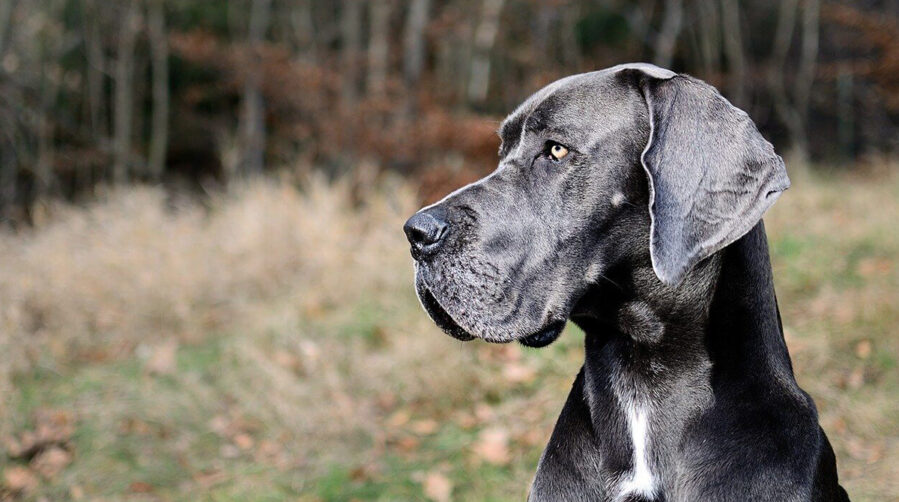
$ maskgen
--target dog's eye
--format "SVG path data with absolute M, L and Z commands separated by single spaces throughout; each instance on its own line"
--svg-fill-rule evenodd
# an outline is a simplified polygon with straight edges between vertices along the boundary
M 568 155 L 569 149 L 562 145 L 557 143 L 552 143 L 549 148 L 549 155 L 553 160 L 558 161 Z

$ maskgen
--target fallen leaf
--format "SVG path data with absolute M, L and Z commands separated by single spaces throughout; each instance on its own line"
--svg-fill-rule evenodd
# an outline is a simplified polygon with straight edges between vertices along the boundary
M 424 419 L 422 420 L 418 420 L 414 422 L 410 425 L 411 430 L 415 433 L 421 435 L 426 435 L 433 434 L 437 430 L 439 426 L 438 422 L 432 419 Z
M 192 476 L 193 480 L 202 487 L 209 488 L 226 480 L 227 478 L 226 472 L 214 469 L 209 471 L 202 471 L 197 473 Z
M 526 445 L 531 446 L 535 446 L 541 444 L 545 444 L 546 440 L 545 433 L 540 428 L 527 428 L 526 431 L 517 436 L 517 440 Z
M 885 446 L 882 444 L 875 444 L 870 447 L 867 462 L 870 465 L 879 462 L 883 457 L 885 450 Z
M 856 345 L 855 350 L 857 356 L 861 359 L 867 359 L 871 355 L 872 349 L 872 345 L 870 340 L 862 340 Z
M 253 447 L 254 443 L 253 439 L 250 435 L 243 433 L 239 433 L 234 436 L 233 440 L 236 446 L 243 450 L 248 450 Z
M 478 420 L 476 416 L 472 414 L 465 412 L 458 412 L 454 417 L 455 423 L 464 429 L 470 429 L 474 427 L 478 424 Z
M 176 357 L 178 346 L 178 342 L 174 339 L 170 339 L 154 348 L 152 353 L 145 365 L 145 371 L 151 375 L 169 375 L 175 372 L 176 366 Z
M 300 362 L 298 357 L 291 353 L 285 350 L 277 350 L 272 354 L 272 358 L 277 365 L 292 372 L 297 372 L 300 368 Z
M 259 458 L 273 459 L 279 457 L 283 452 L 283 447 L 280 443 L 270 440 L 265 439 L 265 440 L 260 441 L 257 451 Z
M 844 442 L 844 446 L 851 457 L 858 460 L 864 460 L 868 457 L 866 444 L 861 439 L 852 437 L 853 438 L 847 438 Z
M 405 453 L 411 452 L 417 449 L 420 445 L 420 441 L 416 438 L 410 436 L 401 438 L 397 442 L 397 446 L 399 450 Z
M 69 493 L 72 499 L 77 501 L 84 499 L 85 495 L 84 489 L 80 485 L 76 484 L 69 487 Z
M 498 350 L 501 360 L 508 361 L 517 361 L 521 359 L 522 355 L 522 350 L 520 345 L 516 344 L 507 344 L 499 347 Z
M 481 423 L 485 423 L 490 421 L 494 417 L 494 412 L 492 408 L 488 405 L 484 403 L 478 403 L 475 408 L 475 416 L 477 420 Z
M 363 482 L 371 480 L 373 475 L 376 470 L 373 466 L 369 465 L 360 465 L 350 471 L 350 479 L 356 482 Z
M 21 432 L 17 438 L 7 437 L 4 442 L 10 457 L 20 459 L 31 459 L 43 450 L 53 446 L 67 446 L 75 429 L 73 417 L 70 413 L 51 409 L 40 409 L 34 413 L 35 430 Z
M 229 444 L 223 444 L 220 448 L 220 453 L 221 457 L 229 459 L 234 458 L 240 456 L 240 451 L 235 445 Z
M 54 478 L 60 472 L 72 461 L 72 454 L 60 447 L 56 446 L 52 446 L 38 454 L 31 462 L 31 467 L 45 478 L 50 479 Z
M 485 429 L 479 434 L 479 438 L 474 445 L 473 449 L 476 455 L 481 459 L 496 465 L 503 465 L 508 463 L 510 459 L 508 446 L 509 438 L 508 432 L 504 429 L 495 427 Z
M 119 424 L 119 431 L 123 434 L 134 434 L 144 436 L 151 434 L 152 430 L 150 424 L 138 418 L 130 417 L 122 420 Z
M 525 364 L 518 362 L 512 362 L 505 365 L 503 369 L 503 376 L 508 382 L 513 384 L 528 383 L 534 380 L 536 376 L 536 371 L 531 367 Z
M 302 353 L 304 357 L 306 357 L 308 361 L 313 362 L 317 362 L 320 358 L 321 352 L 317 345 L 313 342 L 309 340 L 301 340 L 299 346 Z
M 847 425 L 845 421 L 842 417 L 837 417 L 831 421 L 831 425 L 834 433 L 835 432 L 838 434 L 844 434 L 847 430 Z
M 855 390 L 860 388 L 864 383 L 864 373 L 862 368 L 855 368 L 849 375 L 847 379 L 847 386 L 851 389 Z
M 867 278 L 871 278 L 879 275 L 883 275 L 889 273 L 892 267 L 892 263 L 889 259 L 869 257 L 861 260 L 858 264 L 857 267 L 859 274 Z
M 844 445 L 847 451 L 852 458 L 866 462 L 868 464 L 876 463 L 882 459 L 884 451 L 884 444 L 863 440 L 857 437 L 851 437 L 845 440 Z
M 16 437 L 8 436 L 3 438 L 4 447 L 11 458 L 18 458 L 22 457 L 25 449 L 23 445 L 23 441 Z M 23 433 L 22 436 L 26 434 L 31 434 L 29 433 Z
M 453 487 L 451 481 L 443 474 L 436 471 L 428 472 L 422 483 L 423 485 L 423 490 L 426 497 L 436 502 L 449 502 Z
M 4 470 L 4 484 L 8 489 L 14 493 L 29 493 L 38 486 L 38 479 L 32 471 L 26 467 L 20 466 L 14 466 Z
M 489 345 L 485 345 L 481 347 L 478 353 L 479 359 L 486 361 L 512 362 L 520 360 L 522 356 L 521 346 L 510 344 L 497 347 Z
M 392 392 L 387 391 L 377 394 L 376 401 L 377 405 L 381 410 L 386 411 L 392 409 L 396 405 L 397 401 L 397 396 Z
M 410 420 L 411 416 L 408 410 L 402 409 L 396 412 L 387 419 L 387 425 L 391 427 L 396 428 L 400 427 L 404 425 Z
M 227 418 L 222 415 L 217 415 L 209 420 L 208 424 L 208 428 L 220 436 L 225 436 L 228 429 L 229 422 Z
M 128 490 L 133 493 L 150 493 L 154 491 L 154 487 L 150 484 L 145 482 L 139 481 L 135 481 L 130 484 Z

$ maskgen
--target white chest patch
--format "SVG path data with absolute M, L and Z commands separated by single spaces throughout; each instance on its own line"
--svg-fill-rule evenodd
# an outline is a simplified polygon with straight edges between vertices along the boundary
M 648 427 L 646 410 L 630 402 L 626 407 L 626 414 L 632 442 L 633 454 L 633 470 L 620 486 L 620 497 L 636 494 L 651 498 L 655 492 L 655 481 L 649 466 L 647 459 Z

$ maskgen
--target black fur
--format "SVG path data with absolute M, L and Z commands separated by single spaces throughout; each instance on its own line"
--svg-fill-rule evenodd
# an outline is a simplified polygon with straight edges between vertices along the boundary
M 670 501 L 843 501 L 849 498 L 839 485 L 833 451 L 819 424 L 814 401 L 796 385 L 780 319 L 761 215 L 789 185 L 782 161 L 747 118 L 705 83 L 649 65 L 638 64 L 567 78 L 536 93 L 503 123 L 500 167 L 490 176 L 421 211 L 405 225 L 416 259 L 416 287 L 425 308 L 443 330 L 458 338 L 543 346 L 557 339 L 567 318 L 586 332 L 586 357 L 538 467 L 529 500 Z M 546 153 L 552 144 L 562 144 L 571 151 L 563 159 Z

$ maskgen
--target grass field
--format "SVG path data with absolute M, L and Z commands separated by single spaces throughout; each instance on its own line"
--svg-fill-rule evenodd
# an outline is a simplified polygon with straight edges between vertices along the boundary
M 206 206 L 170 200 L 158 189 L 134 188 L 107 193 L 87 209 L 52 204 L 39 208 L 36 228 L 0 237 L 0 500 L 523 500 L 542 448 L 582 360 L 582 334 L 571 326 L 557 343 L 544 350 L 454 341 L 436 330 L 419 307 L 411 286 L 411 263 L 400 225 L 416 209 L 412 191 L 404 184 L 390 178 L 367 191 L 313 179 L 300 190 L 273 182 L 252 183 L 215 198 Z M 785 329 L 800 384 L 816 398 L 824 428 L 835 447 L 843 483 L 854 500 L 899 500 L 899 174 L 814 174 L 791 172 L 794 184 L 766 217 Z

